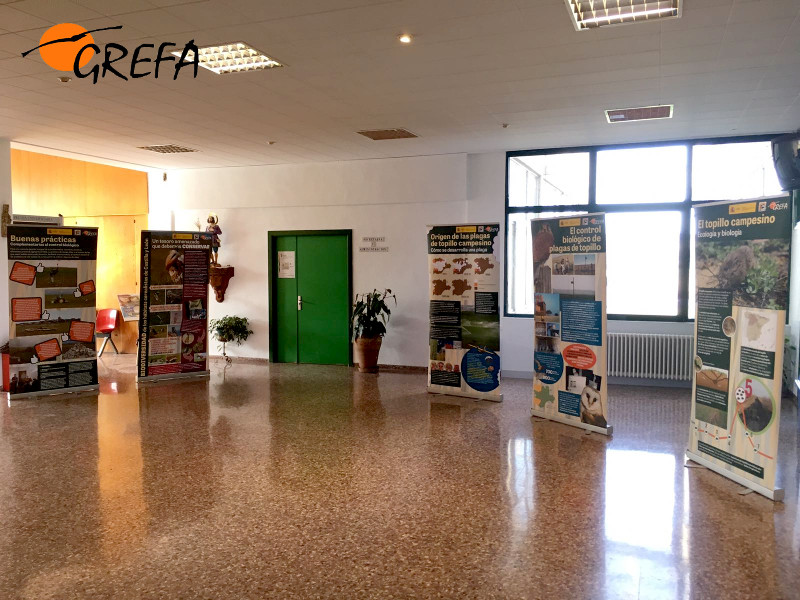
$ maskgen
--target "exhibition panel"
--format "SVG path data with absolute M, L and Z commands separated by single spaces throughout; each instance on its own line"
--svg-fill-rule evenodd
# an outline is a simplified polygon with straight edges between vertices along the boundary
M 428 391 L 446 394 L 500 400 L 500 353 L 499 288 L 500 282 L 499 249 L 497 245 L 498 223 L 476 225 L 433 226 L 428 228 L 429 317 L 430 325 L 429 340 Z
M 783 490 L 775 487 L 782 384 L 781 378 L 784 349 L 784 333 L 787 313 L 791 231 L 791 204 L 789 196 L 759 200 L 716 203 L 696 207 L 696 277 L 697 317 L 695 321 L 695 348 L 691 427 L 687 457 L 775 500 L 783 499 Z
M 565 218 L 532 220 L 534 301 L 534 378 L 532 415 L 561 422 L 604 434 L 612 434 L 612 428 L 608 423 L 606 289 L 606 235 L 604 214 L 591 214 Z
M 142 231 L 141 251 L 139 343 L 137 378 L 141 380 L 185 376 L 204 376 L 208 374 L 208 277 L 212 238 L 209 232 Z
M 95 284 L 98 232 L 96 228 L 77 228 L 10 225 L 7 230 L 9 305 L 10 310 L 9 333 L 9 398 L 14 399 L 28 396 L 99 389 L 95 343 L 96 291 Z

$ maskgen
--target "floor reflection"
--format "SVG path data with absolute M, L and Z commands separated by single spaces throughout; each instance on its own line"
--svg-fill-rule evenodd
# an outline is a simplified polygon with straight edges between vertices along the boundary
M 511 525 L 514 530 L 526 531 L 529 522 L 534 516 L 534 493 L 535 477 L 533 455 L 533 440 L 523 438 L 516 438 L 509 441 L 507 445 L 507 472 L 506 487 L 511 507 Z
M 135 391 L 117 395 L 116 381 L 108 388 L 114 392 L 100 397 L 97 404 L 98 486 L 100 497 L 100 510 L 103 526 L 103 548 L 108 553 L 115 552 L 131 543 L 141 542 L 145 538 L 148 519 L 143 487 L 143 464 L 141 442 L 139 399 Z
M 606 453 L 605 490 L 606 583 L 608 589 L 614 589 L 632 597 L 638 597 L 639 590 L 645 588 L 651 597 L 679 598 L 681 582 L 679 567 L 686 566 L 679 556 L 674 556 L 674 534 L 681 531 L 675 509 L 676 457 L 671 454 L 631 450 L 608 449 Z
M 780 599 L 797 597 L 800 577 L 796 408 L 785 402 L 781 441 L 781 482 L 788 492 L 785 504 L 775 504 L 757 495 L 738 496 L 739 486 L 710 471 L 683 467 L 689 404 L 685 390 L 612 387 L 614 438 L 529 418 L 530 381 L 504 381 L 504 402 L 492 403 L 426 394 L 424 375 L 401 373 L 360 374 L 344 367 L 235 364 L 226 371 L 213 365 L 210 379 L 136 387 L 132 361 L 111 355 L 102 359 L 103 384 L 99 398 L 29 401 L 0 409 L 0 597 L 12 599 L 155 597 L 184 598 L 438 597 L 451 598 L 695 598 Z

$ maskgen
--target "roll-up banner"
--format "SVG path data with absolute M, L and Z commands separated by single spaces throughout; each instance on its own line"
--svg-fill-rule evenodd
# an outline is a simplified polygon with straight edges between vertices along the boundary
M 212 234 L 201 232 L 142 231 L 140 281 L 139 340 L 137 380 L 145 380 L 208 375 L 208 327 L 207 323 L 209 268 Z
M 500 266 L 498 242 L 499 223 L 493 223 L 463 225 L 428 226 L 429 317 L 429 345 L 428 392 L 500 401 L 500 353 L 499 302 Z
M 9 340 L 10 365 L 9 399 L 46 394 L 98 390 L 98 383 L 95 332 L 96 313 L 95 286 L 98 232 L 96 228 L 58 227 L 10 225 L 7 232 L 9 297 L 10 301 Z
M 605 214 L 588 214 L 569 218 L 537 219 L 532 221 L 534 300 L 534 376 L 532 415 L 572 425 L 607 435 L 613 433 L 608 421 L 606 317 L 606 269 Z
M 696 282 L 695 350 L 690 435 L 687 457 L 774 500 L 783 499 L 783 490 L 775 487 L 780 411 L 784 334 L 788 297 L 791 227 L 791 204 L 788 196 L 758 200 L 715 203 L 695 206 Z

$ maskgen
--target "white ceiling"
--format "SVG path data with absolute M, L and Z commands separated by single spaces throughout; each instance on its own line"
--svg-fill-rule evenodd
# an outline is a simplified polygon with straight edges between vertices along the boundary
M 17 142 L 160 168 L 233 166 L 501 150 L 789 131 L 800 127 L 800 0 L 685 0 L 682 18 L 576 32 L 562 0 L 134 0 L 0 0 L 0 136 Z M 140 43 L 196 41 L 200 45 L 242 40 L 287 64 L 286 68 L 219 76 L 202 69 L 196 80 L 186 68 L 174 82 L 169 67 L 158 80 L 148 77 L 125 82 L 108 76 L 93 86 L 89 78 L 62 84 L 36 51 L 23 59 L 19 53 L 37 45 L 47 27 L 68 20 L 90 29 L 120 24 L 124 29 L 94 34 L 98 43 L 122 42 L 131 50 Z M 647 123 L 606 124 L 603 109 L 674 102 L 674 119 Z M 405 127 L 421 136 L 417 139 L 374 142 L 356 134 L 357 129 Z M 161 156 L 135 147 L 170 143 L 200 149 L 200 153 Z M 395 37 L 406 30 L 416 35 L 413 45 L 401 46 Z

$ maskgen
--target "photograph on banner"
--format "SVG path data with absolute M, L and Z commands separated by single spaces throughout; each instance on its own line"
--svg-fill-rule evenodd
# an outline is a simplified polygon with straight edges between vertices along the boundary
M 117 296 L 123 321 L 139 321 L 140 298 L 138 294 L 120 294 Z
M 689 451 L 767 490 L 775 489 L 785 323 L 787 311 L 791 229 L 791 204 L 788 197 L 773 199 L 717 203 L 695 207 L 696 307 L 694 373 Z
M 9 394 L 11 398 L 34 394 L 91 389 L 98 386 L 95 342 L 96 300 L 95 285 L 98 232 L 97 228 L 78 228 L 10 225 L 8 229 L 7 242 L 9 261 L 8 291 L 10 300 L 9 345 Z
M 139 378 L 207 372 L 208 346 L 207 321 L 209 268 L 212 234 L 203 232 L 172 232 L 142 231 L 139 327 L 140 340 L 137 372 Z M 120 297 L 120 303 L 129 298 Z
M 499 293 L 501 264 L 497 238 L 499 230 L 499 223 L 472 225 L 431 226 L 428 230 L 429 316 L 429 354 L 428 387 L 430 391 L 458 395 L 483 395 L 500 397 L 500 334 Z
M 605 222 L 603 213 L 565 218 L 535 219 L 531 223 L 533 255 L 534 305 L 534 378 L 532 414 L 578 426 L 598 428 L 604 431 L 609 430 L 606 361 L 606 304 Z

